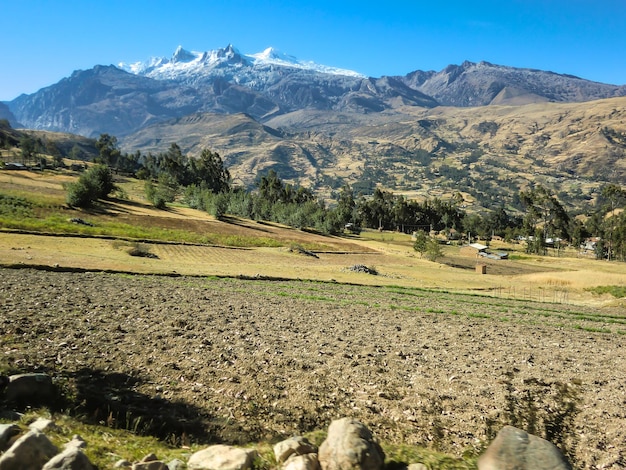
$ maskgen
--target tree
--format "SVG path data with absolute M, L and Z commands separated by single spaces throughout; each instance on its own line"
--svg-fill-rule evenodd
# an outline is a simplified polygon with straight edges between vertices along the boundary
M 22 159 L 25 164 L 33 158 L 35 154 L 36 147 L 36 143 L 34 139 L 27 135 L 23 135 L 20 140 L 19 145 L 22 155 Z
M 99 156 L 96 160 L 100 163 L 111 167 L 115 167 L 121 154 L 120 150 L 118 148 L 118 141 L 116 137 L 105 133 L 101 134 L 95 145 L 99 152 Z
M 527 243 L 527 249 L 530 253 L 545 254 L 545 242 L 548 238 L 559 237 L 565 239 L 569 239 L 568 229 L 569 227 L 569 216 L 561 204 L 548 189 L 542 186 L 538 186 L 525 192 L 520 192 L 520 199 L 526 210 L 526 215 L 522 224 L 528 238 L 540 235 L 540 243 Z
M 77 181 L 66 186 L 67 190 L 66 201 L 69 206 L 86 208 L 91 206 L 96 200 L 106 198 L 115 188 L 110 170 L 106 165 L 96 165 L 91 168 L 81 175 Z
M 156 187 L 150 179 L 146 181 L 144 188 L 147 199 L 158 209 L 164 209 L 167 203 L 172 203 L 175 199 L 179 189 L 178 182 L 173 177 L 173 176 L 167 173 L 160 173 Z
M 347 185 L 342 187 L 335 210 L 337 219 L 340 224 L 344 225 L 348 223 L 355 223 L 355 210 L 356 204 L 353 190 Z
M 603 212 L 607 214 L 607 215 L 604 219 L 603 227 L 606 239 L 606 247 L 607 259 L 610 260 L 614 257 L 614 245 L 619 242 L 615 239 L 615 235 L 619 227 L 619 219 L 615 214 L 616 208 L 623 203 L 626 198 L 626 192 L 619 186 L 615 184 L 608 184 L 602 187 L 601 196 L 606 202 Z M 608 214 L 610 211 L 610 217 Z
M 438 240 L 433 237 L 429 237 L 426 248 L 426 256 L 428 260 L 433 262 L 443 256 L 443 252 L 440 245 Z
M 427 252 L 428 246 L 428 241 L 430 237 L 423 230 L 419 230 L 415 232 L 415 240 L 413 246 L 414 250 L 420 253 L 421 258 Z
M 284 185 L 278 176 L 275 170 L 272 169 L 265 175 L 261 177 L 258 183 L 259 195 L 262 199 L 272 204 L 273 204 L 284 199 Z
M 222 160 L 218 153 L 204 149 L 197 159 L 190 159 L 189 164 L 189 176 L 192 184 L 200 184 L 204 183 L 208 189 L 215 193 L 225 192 L 229 190 L 231 177 L 229 171 L 225 168 Z
M 178 184 L 184 185 L 188 183 L 187 176 L 187 169 L 188 159 L 182 152 L 181 148 L 176 143 L 172 143 L 165 154 L 160 155 L 159 169 L 159 173 L 165 172 L 175 179 Z

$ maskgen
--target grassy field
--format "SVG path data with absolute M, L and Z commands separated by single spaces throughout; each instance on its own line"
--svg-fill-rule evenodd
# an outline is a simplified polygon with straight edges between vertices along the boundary
M 583 258 L 573 249 L 543 257 L 525 255 L 523 245 L 494 244 L 494 250 L 507 250 L 510 260 L 488 260 L 466 253 L 461 245 L 443 246 L 444 256 L 434 263 L 421 258 L 412 248 L 411 237 L 402 233 L 365 231 L 358 235 L 326 236 L 269 223 L 230 218 L 219 222 L 205 213 L 177 205 L 157 211 L 143 199 L 142 182 L 131 179 L 118 179 L 119 195 L 87 212 L 66 207 L 63 184 L 78 177 L 70 173 L 0 171 L 0 265 L 10 267 L 34 267 L 56 271 L 102 271 L 126 274 L 188 275 L 201 279 L 220 278 L 303 280 L 320 281 L 308 297 L 298 291 L 288 302 L 303 302 L 318 311 L 325 309 L 331 286 L 354 285 L 371 292 L 371 299 L 362 299 L 364 308 L 389 310 L 388 315 L 410 315 L 419 311 L 423 316 L 444 317 L 457 323 L 461 332 L 466 322 L 485 322 L 498 330 L 543 328 L 564 334 L 595 335 L 619 340 L 624 337 L 626 264 Z M 193 450 L 150 438 L 131 439 L 129 430 L 118 430 L 86 425 L 74 419 L 57 415 L 61 425 L 53 438 L 59 443 L 78 431 L 90 444 L 93 461 L 104 466 L 122 446 L 124 457 L 138 459 L 152 451 L 164 459 L 186 456 Z M 389 462 L 429 461 L 429 468 L 475 468 L 475 453 L 464 460 L 418 447 L 383 442 Z M 275 468 L 270 443 L 256 443 L 261 453 L 260 468 Z M 274 291 L 280 283 L 273 283 L 262 296 L 284 299 L 286 293 Z M 486 264 L 486 274 L 477 273 L 476 264 Z M 363 265 L 376 275 L 352 268 Z M 324 433 L 310 435 L 320 443 Z M 342 306 L 355 304 L 351 296 Z M 566 314 L 559 309 L 568 305 Z
M 261 276 L 294 279 L 309 279 L 375 285 L 394 285 L 477 293 L 521 299 L 616 307 L 624 307 L 624 300 L 611 294 L 618 291 L 610 287 L 625 285 L 626 265 L 581 257 L 574 249 L 567 250 L 558 257 L 553 254 L 543 257 L 525 255 L 522 245 L 494 244 L 493 249 L 508 251 L 511 259 L 495 261 L 464 254 L 459 246 L 445 246 L 443 258 L 434 263 L 421 259 L 413 249 L 410 235 L 390 232 L 365 231 L 359 236 L 329 237 L 277 225 L 233 218 L 218 222 L 205 213 L 179 206 L 157 211 L 143 198 L 141 181 L 121 178 L 117 183 L 124 197 L 110 200 L 90 211 L 73 210 L 65 206 L 63 184 L 77 177 L 68 173 L 5 171 L 0 173 L 0 262 L 6 265 L 23 264 L 144 273 L 232 276 Z M 380 273 L 375 276 L 347 269 L 355 265 L 366 265 Z M 486 264 L 486 274 L 477 273 L 476 264 Z M 300 248 L 317 253 L 317 257 L 306 256 Z M 142 253 L 150 256 L 129 256 Z

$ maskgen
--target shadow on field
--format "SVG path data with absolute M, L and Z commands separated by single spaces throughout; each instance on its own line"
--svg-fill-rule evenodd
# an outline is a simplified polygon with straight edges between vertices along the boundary
M 191 440 L 212 441 L 216 437 L 211 431 L 211 419 L 204 410 L 190 404 L 166 399 L 159 395 L 149 396 L 134 390 L 144 382 L 139 376 L 133 376 L 123 373 L 83 368 L 67 376 L 69 381 L 66 399 L 73 415 L 77 415 L 89 423 L 105 425 L 115 428 L 125 429 L 137 434 L 154 436 L 174 444 L 184 444 Z

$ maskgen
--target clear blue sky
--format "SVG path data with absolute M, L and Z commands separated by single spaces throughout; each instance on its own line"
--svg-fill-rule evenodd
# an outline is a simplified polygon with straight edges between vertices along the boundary
M 370 76 L 403 75 L 415 70 L 439 70 L 450 64 L 484 60 L 497 64 L 548 70 L 612 84 L 626 84 L 626 0 L 500 0 L 496 1 L 382 0 L 315 0 L 199 0 L 195 1 L 137 0 L 0 0 L 1 63 L 0 68 L 0 100 L 10 100 L 22 93 L 31 93 L 56 82 L 78 69 L 88 69 L 96 65 L 145 60 L 152 56 L 170 56 L 178 45 L 190 50 L 203 51 L 233 45 L 243 53 L 255 53 L 272 46 L 299 59 L 355 70 Z

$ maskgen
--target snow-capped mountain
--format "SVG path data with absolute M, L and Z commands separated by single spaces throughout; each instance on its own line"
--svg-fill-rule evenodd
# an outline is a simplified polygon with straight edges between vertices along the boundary
M 224 48 L 202 52 L 184 50 L 183 46 L 178 46 L 171 58 L 155 57 L 143 62 L 138 62 L 130 64 L 120 63 L 118 67 L 128 72 L 159 80 L 196 81 L 215 76 L 227 77 L 238 83 L 247 83 L 254 82 L 253 75 L 273 70 L 272 66 L 305 71 L 358 78 L 364 78 L 364 76 L 355 71 L 317 64 L 309 61 L 300 61 L 295 57 L 281 52 L 270 47 L 261 52 L 253 54 L 243 54 L 231 44 Z
M 384 76 L 379 78 L 366 77 L 353 71 L 306 62 L 271 48 L 255 54 L 243 54 L 231 45 L 224 48 L 202 52 L 189 51 L 179 46 L 170 58 L 157 57 L 144 62 L 106 66 L 98 65 L 89 70 L 77 71 L 55 84 L 30 95 L 22 95 L 7 104 L 16 121 L 27 127 L 96 136 L 104 132 L 122 137 L 152 124 L 203 112 L 223 114 L 244 113 L 263 123 L 280 116 L 299 111 L 328 111 L 357 114 L 376 114 L 408 107 L 515 105 L 542 102 L 575 102 L 626 95 L 626 87 L 591 82 L 580 78 L 537 70 L 515 68 L 491 64 L 486 62 L 451 65 L 438 72 L 417 70 L 403 77 Z

